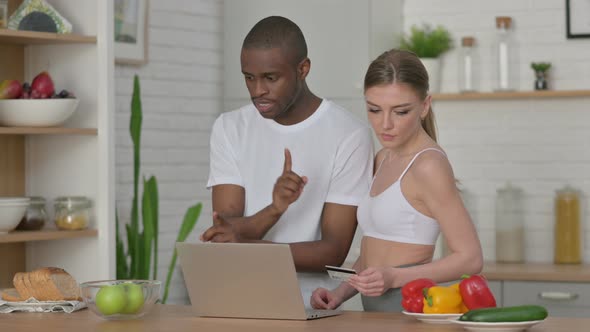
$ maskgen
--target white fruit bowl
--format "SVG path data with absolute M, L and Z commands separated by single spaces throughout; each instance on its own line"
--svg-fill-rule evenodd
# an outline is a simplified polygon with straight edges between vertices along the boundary
M 7 126 L 36 127 L 48 127 L 60 125 L 72 115 L 78 106 L 79 100 L 72 98 L 53 98 L 49 99 L 8 99 L 0 100 L 0 125 Z
M 29 206 L 30 200 L 29 198 L 20 198 L 12 197 L 10 198 L 6 197 L 4 198 L 0 198 L 0 234 L 9 232 L 15 229 L 25 214 L 27 207 Z

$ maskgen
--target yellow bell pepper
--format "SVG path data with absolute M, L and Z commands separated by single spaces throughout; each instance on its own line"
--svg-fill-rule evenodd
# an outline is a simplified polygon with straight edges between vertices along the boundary
M 435 286 L 425 289 L 425 296 L 423 308 L 423 312 L 426 314 L 435 314 L 458 313 L 462 313 L 463 307 L 464 307 L 458 287 L 453 285 L 448 287 L 442 286 Z
M 469 311 L 462 298 L 461 305 L 461 312 L 459 313 L 465 313 L 468 311 Z M 454 283 L 456 284 L 453 284 L 449 287 L 455 288 L 461 295 L 460 291 L 460 287 L 459 289 L 460 283 Z

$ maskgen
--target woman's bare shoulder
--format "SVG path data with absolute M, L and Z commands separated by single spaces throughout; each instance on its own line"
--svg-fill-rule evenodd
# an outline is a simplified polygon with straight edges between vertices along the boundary
M 448 179 L 454 181 L 454 176 L 450 162 L 443 150 L 438 147 L 434 147 L 440 151 L 432 150 L 424 151 L 414 162 L 411 168 L 413 174 L 419 179 L 423 179 L 427 181 L 430 179 Z

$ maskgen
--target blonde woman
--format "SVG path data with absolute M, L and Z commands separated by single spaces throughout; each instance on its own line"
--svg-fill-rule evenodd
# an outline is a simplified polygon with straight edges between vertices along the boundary
M 414 279 L 427 277 L 439 282 L 455 280 L 463 274 L 480 273 L 483 263 L 481 247 L 475 228 L 459 194 L 451 166 L 444 151 L 437 143 L 427 72 L 419 59 L 411 52 L 394 49 L 384 53 L 372 62 L 365 76 L 364 91 L 369 121 L 383 148 L 375 155 L 374 174 L 370 192 L 360 203 L 357 212 L 358 222 L 363 231 L 360 256 L 354 265 L 357 275 L 332 290 L 317 288 L 312 295 L 311 303 L 313 307 L 321 309 L 333 309 L 357 293 L 361 292 L 364 309 L 368 311 L 402 311 L 400 287 Z M 442 230 L 451 253 L 442 259 L 433 261 L 435 243 Z

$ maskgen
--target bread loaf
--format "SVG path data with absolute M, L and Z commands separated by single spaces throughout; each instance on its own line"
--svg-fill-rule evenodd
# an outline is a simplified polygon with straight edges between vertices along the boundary
M 3 289 L 2 292 L 2 299 L 6 301 L 15 302 L 22 301 L 24 300 L 20 295 L 15 288 L 11 288 L 7 289 Z
M 13 282 L 16 291 L 3 291 L 2 298 L 7 301 L 23 301 L 32 297 L 40 301 L 53 301 L 76 300 L 80 300 L 80 291 L 78 283 L 71 275 L 61 268 L 49 267 L 45 267 L 29 272 L 19 272 L 14 275 Z

